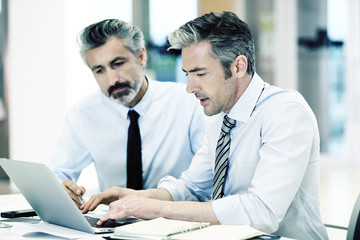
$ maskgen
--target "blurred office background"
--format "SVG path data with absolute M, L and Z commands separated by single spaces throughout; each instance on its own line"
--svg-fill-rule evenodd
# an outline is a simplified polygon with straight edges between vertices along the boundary
M 266 0 L 115 0 L 0 0 L 0 35 L 0 157 L 29 161 L 46 162 L 52 153 L 57 139 L 60 134 L 65 115 L 74 102 L 98 88 L 92 74 L 79 57 L 76 38 L 80 30 L 90 24 L 106 18 L 119 18 L 141 27 L 146 39 L 149 56 L 147 74 L 152 78 L 164 81 L 187 82 L 181 70 L 181 55 L 166 51 L 166 35 L 184 23 L 206 12 L 213 11 L 229 10 L 234 12 L 249 24 L 253 32 L 256 46 L 256 70 L 265 81 L 281 87 L 295 89 L 302 93 L 312 108 L 318 120 L 321 138 L 321 196 L 324 221 L 342 225 L 347 225 L 351 210 L 360 188 L 360 93 L 360 2 L 356 0 Z M 90 167 L 80 180 L 89 189 L 97 190 L 95 173 Z M 0 177 L 3 183 L 0 188 L 0 194 L 15 191 L 7 182 L 7 175 L 0 169 Z

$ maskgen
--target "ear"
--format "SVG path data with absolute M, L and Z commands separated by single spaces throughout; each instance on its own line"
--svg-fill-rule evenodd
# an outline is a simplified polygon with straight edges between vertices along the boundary
M 140 66 L 143 68 L 145 68 L 147 61 L 147 53 L 145 47 L 142 47 L 139 52 L 139 57 L 138 55 Z
M 235 72 L 234 73 L 237 77 L 242 78 L 247 72 L 247 63 L 248 65 L 247 58 L 243 55 L 238 55 L 234 62 L 234 68 Z

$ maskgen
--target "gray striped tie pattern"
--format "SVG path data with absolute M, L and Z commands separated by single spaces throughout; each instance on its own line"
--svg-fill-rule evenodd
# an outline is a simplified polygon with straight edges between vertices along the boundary
M 225 115 L 224 118 L 223 123 L 220 134 L 216 149 L 216 156 L 214 172 L 213 190 L 213 194 L 212 196 L 213 200 L 223 197 L 223 190 L 224 182 L 226 175 L 228 163 L 228 159 L 230 148 L 230 133 L 231 129 L 235 126 L 235 120 L 230 118 Z

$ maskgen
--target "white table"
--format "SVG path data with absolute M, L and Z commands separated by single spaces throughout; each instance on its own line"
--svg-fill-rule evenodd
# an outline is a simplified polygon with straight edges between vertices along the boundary
M 7 195 L 0 195 L 0 212 L 14 210 L 27 209 L 31 208 L 31 207 L 23 196 L 22 194 L 9 194 Z M 64 239 L 62 238 L 61 238 L 45 234 L 38 233 L 32 234 L 29 236 L 25 236 L 25 237 L 12 233 L 11 228 L 12 227 L 8 228 L 0 228 L 0 239 L 3 240 L 12 240 L 25 239 L 29 240 L 48 239 Z M 100 237 L 103 235 L 91 235 L 83 239 L 98 240 L 104 240 L 104 238 Z M 4 218 L 0 218 L 0 220 L 5 220 Z
M 8 194 L 6 195 L 0 195 L 0 212 L 14 210 L 27 209 L 31 208 L 31 207 L 23 196 L 22 194 Z M 0 240 L 16 240 L 20 239 L 24 240 L 25 239 L 29 240 L 48 239 L 55 239 L 60 240 L 65 238 L 60 238 L 58 237 L 45 234 L 38 233 L 30 235 L 31 236 L 21 236 L 14 233 L 12 233 L 11 227 L 9 228 L 0 228 Z M 103 240 L 105 239 L 101 237 L 106 235 L 99 235 L 93 234 L 95 235 L 90 235 L 85 238 L 81 238 L 81 239 L 98 240 Z M 289 238 L 281 238 L 281 240 L 285 240 Z M 5 220 L 4 218 L 0 218 L 0 221 Z M 37 218 L 39 217 L 34 217 Z

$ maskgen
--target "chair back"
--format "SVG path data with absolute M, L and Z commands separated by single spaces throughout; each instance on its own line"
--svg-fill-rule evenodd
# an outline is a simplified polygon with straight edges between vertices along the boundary
M 350 220 L 348 227 L 347 238 L 347 240 L 356 240 L 360 239 L 360 194 L 359 194 L 352 212 Z

